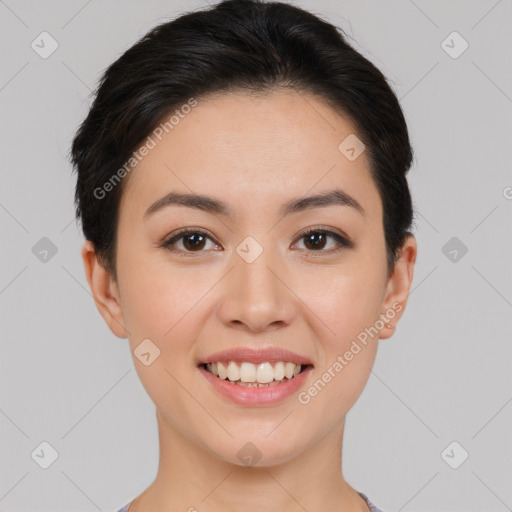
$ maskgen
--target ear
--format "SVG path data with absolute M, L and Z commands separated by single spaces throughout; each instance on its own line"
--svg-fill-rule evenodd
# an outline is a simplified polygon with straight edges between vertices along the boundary
M 119 290 L 114 278 L 102 265 L 95 251 L 91 241 L 86 240 L 83 245 L 81 253 L 85 269 L 86 277 L 98 310 L 114 335 L 120 338 L 126 338 L 128 335 L 122 313 Z
M 415 237 L 411 234 L 409 234 L 403 244 L 394 268 L 392 273 L 388 279 L 381 314 L 381 318 L 384 322 L 384 326 L 379 335 L 379 339 L 386 339 L 392 336 L 396 327 L 398 321 L 404 312 L 407 302 L 413 277 L 414 267 L 417 254 L 417 245 Z

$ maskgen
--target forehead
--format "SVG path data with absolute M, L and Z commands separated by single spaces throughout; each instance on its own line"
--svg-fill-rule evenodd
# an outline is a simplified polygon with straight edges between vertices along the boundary
M 372 196 L 373 200 L 378 199 L 378 194 L 372 180 L 366 152 L 351 162 L 338 148 L 347 137 L 357 135 L 354 125 L 349 118 L 338 113 L 324 101 L 310 94 L 287 91 L 274 91 L 263 94 L 253 95 L 233 93 L 211 95 L 197 100 L 197 105 L 182 112 L 166 130 L 160 130 L 159 137 L 151 135 L 154 146 L 135 167 L 126 183 L 122 202 L 135 200 L 142 208 L 172 190 L 229 197 L 230 202 L 239 201 L 241 206 L 249 201 L 281 201 L 283 194 L 294 197 L 307 195 L 309 190 L 316 192 L 337 187 L 345 189 L 352 195 Z

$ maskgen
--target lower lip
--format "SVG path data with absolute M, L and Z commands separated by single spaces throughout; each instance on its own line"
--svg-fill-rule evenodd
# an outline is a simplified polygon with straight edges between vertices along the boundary
M 234 402 L 241 405 L 256 406 L 264 406 L 273 405 L 282 401 L 294 394 L 303 384 L 312 366 L 309 366 L 303 371 L 289 380 L 276 385 L 265 387 L 247 387 L 234 384 L 227 380 L 223 380 L 215 376 L 200 365 L 199 370 L 212 385 L 217 392 Z

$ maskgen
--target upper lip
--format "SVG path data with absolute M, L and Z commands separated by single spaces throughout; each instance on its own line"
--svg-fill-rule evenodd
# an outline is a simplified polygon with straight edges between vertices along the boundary
M 250 362 L 254 364 L 258 364 L 266 362 L 277 362 L 281 361 L 294 363 L 298 365 L 312 365 L 311 361 L 305 357 L 285 349 L 273 347 L 262 349 L 254 349 L 246 347 L 241 347 L 217 352 L 199 361 L 199 365 L 211 363 L 231 361 L 238 362 Z

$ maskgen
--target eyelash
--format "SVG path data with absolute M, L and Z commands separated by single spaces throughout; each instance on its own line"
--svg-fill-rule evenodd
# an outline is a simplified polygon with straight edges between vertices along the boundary
M 336 232 L 320 227 L 313 226 L 305 230 L 299 235 L 298 240 L 300 240 L 313 233 L 318 233 L 330 236 L 335 239 L 339 246 L 334 250 L 306 250 L 316 256 L 321 256 L 324 254 L 331 254 L 345 248 L 353 248 L 354 244 L 346 238 Z M 209 239 L 213 242 L 216 243 L 208 233 L 200 229 L 183 228 L 174 233 L 173 235 L 162 242 L 161 247 L 171 252 L 183 255 L 186 257 L 193 257 L 195 252 L 196 253 L 206 252 L 204 250 L 194 251 L 184 251 L 180 249 L 176 249 L 174 245 L 176 242 L 187 235 L 194 234 L 199 234 Z M 313 253 L 320 253 L 317 255 Z

